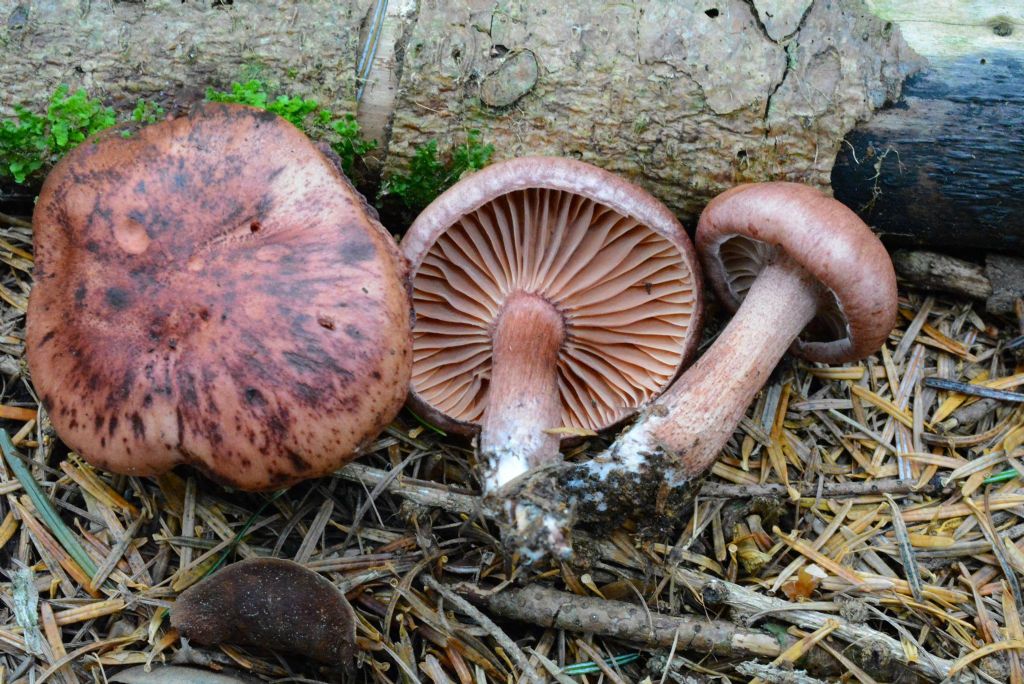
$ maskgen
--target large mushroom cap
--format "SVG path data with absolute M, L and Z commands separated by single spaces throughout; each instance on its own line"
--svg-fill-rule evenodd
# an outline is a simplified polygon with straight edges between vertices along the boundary
M 698 341 L 701 315 L 701 282 L 694 252 L 679 222 L 661 203 L 640 188 L 594 166 L 570 159 L 534 157 L 497 163 L 458 182 L 423 211 L 403 238 L 402 247 L 412 266 L 415 316 L 412 391 L 414 407 L 448 428 L 465 431 L 479 423 L 486 408 L 492 356 L 491 342 L 494 323 L 508 297 L 518 291 L 533 294 L 550 303 L 564 318 L 565 338 L 557 357 L 563 426 L 599 430 L 615 424 L 661 392 L 693 355 Z
M 792 351 L 806 359 L 826 363 L 841 363 L 859 359 L 879 349 L 894 326 L 897 313 L 896 280 L 891 260 L 881 242 L 851 209 L 811 187 L 797 183 L 773 182 L 737 186 L 719 195 L 707 205 L 698 223 L 696 242 L 708 278 L 720 298 L 733 310 L 737 309 L 753 281 L 778 248 L 784 250 L 829 290 L 832 296 L 821 307 L 817 318 L 794 344 Z
M 274 115 L 238 105 L 206 104 L 184 117 L 129 132 L 111 131 L 83 143 L 57 165 L 44 183 L 34 214 L 36 273 L 29 308 L 27 347 L 34 383 L 59 435 L 73 449 L 98 466 L 123 474 L 154 475 L 181 463 L 193 464 L 217 480 L 244 489 L 269 489 L 333 471 L 370 442 L 398 411 L 406 395 L 411 362 L 406 264 L 391 239 L 338 170 L 295 127 Z

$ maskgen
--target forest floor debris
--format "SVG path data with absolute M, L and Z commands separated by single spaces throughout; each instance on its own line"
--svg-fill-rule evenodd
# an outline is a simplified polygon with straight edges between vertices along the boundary
M 199 647 L 181 639 L 167 617 L 176 595 L 228 561 L 259 556 L 292 557 L 343 589 L 355 609 L 360 681 L 454 682 L 583 681 L 824 681 L 844 672 L 857 681 L 936 681 L 969 673 L 984 681 L 1024 682 L 1024 599 L 1019 579 L 1024 570 L 1024 410 L 1011 395 L 1024 384 L 1024 359 L 1019 354 L 1022 321 L 992 318 L 978 304 L 901 291 L 901 322 L 882 351 L 861 363 L 831 368 L 785 360 L 752 406 L 674 536 L 640 540 L 630 528 L 579 531 L 575 564 L 551 561 L 534 567 L 508 555 L 481 500 L 470 444 L 441 434 L 405 411 L 360 460 L 334 475 L 267 495 L 230 492 L 185 469 L 153 480 L 105 474 L 65 452 L 33 395 L 23 358 L 24 318 L 32 271 L 31 232 L 23 219 L 0 216 L 0 424 L 11 437 L 0 472 L 0 598 L 0 681 L 100 682 L 125 666 L 170 663 L 239 672 L 267 681 L 320 681 L 317 665 L 251 647 Z M 607 441 L 592 437 L 571 449 L 570 458 L 599 450 Z

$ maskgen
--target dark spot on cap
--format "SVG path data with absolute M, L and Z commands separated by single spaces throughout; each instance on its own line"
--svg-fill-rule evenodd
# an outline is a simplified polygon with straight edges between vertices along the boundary
M 276 414 L 269 417 L 267 423 L 268 432 L 277 440 L 282 440 L 287 433 L 287 421 L 282 419 L 282 416 Z
M 176 189 L 183 190 L 188 187 L 188 176 L 184 173 L 179 172 L 173 175 L 173 182 Z
M 184 417 L 180 408 L 176 409 L 177 433 L 178 448 L 181 449 L 181 446 L 184 440 Z
M 382 376 L 380 372 L 376 370 L 371 372 L 371 377 L 372 377 L 377 380 L 380 380 Z
M 300 383 L 295 384 L 295 392 L 301 402 L 307 405 L 315 405 L 318 403 L 321 393 L 314 387 L 306 383 Z
M 245 400 L 248 404 L 258 406 L 266 406 L 267 402 L 262 393 L 258 389 L 250 387 L 245 390 L 244 394 Z
M 145 434 L 145 427 L 140 415 L 136 412 L 131 415 L 132 430 L 135 436 L 140 439 L 144 438 Z
M 84 284 L 79 284 L 74 292 L 74 298 L 75 304 L 77 308 L 82 308 L 87 292 L 87 290 Z
M 127 290 L 117 287 L 111 287 L 106 290 L 105 297 L 107 305 L 116 310 L 121 310 L 127 307 L 131 302 L 131 295 Z
M 329 330 L 334 330 L 336 326 L 334 319 L 330 317 L 325 315 L 320 315 L 317 320 L 318 324 L 322 327 Z
M 352 324 L 348 324 L 345 328 L 345 331 L 348 336 L 354 339 L 362 339 L 362 334 L 359 328 Z
M 375 257 L 376 253 L 376 247 L 372 242 L 364 241 L 354 241 L 343 244 L 341 252 L 341 261 L 346 265 L 354 265 L 366 261 Z
M 119 423 L 119 419 L 115 416 L 111 416 L 108 425 L 108 432 L 112 437 Z
M 51 330 L 44 335 L 40 342 L 40 347 L 48 342 L 55 336 L 56 332 L 55 330 Z
M 294 467 L 296 471 L 300 472 L 308 470 L 311 468 L 311 464 L 300 456 L 300 455 L 289 449 L 285 449 L 285 454 Z
M 151 394 L 146 394 L 143 399 L 143 407 L 149 408 L 153 403 L 153 398 Z
M 97 431 L 101 430 L 105 422 L 105 417 L 101 415 L 97 415 L 94 422 L 94 429 Z
M 273 113 L 266 110 L 259 110 L 250 114 L 259 121 L 264 122 L 276 122 L 277 115 Z

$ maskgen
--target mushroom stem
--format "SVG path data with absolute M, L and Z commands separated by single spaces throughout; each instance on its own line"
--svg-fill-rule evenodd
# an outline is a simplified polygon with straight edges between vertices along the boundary
M 480 456 L 484 469 L 483 493 L 494 492 L 521 474 L 558 458 L 560 436 L 544 431 L 559 426 L 561 418 L 561 403 L 558 384 L 557 355 L 565 336 L 565 324 L 561 313 L 551 304 L 541 297 L 520 291 L 507 299 L 494 327 L 491 376 L 486 407 L 480 433 Z
M 785 352 L 815 315 L 823 296 L 823 289 L 809 273 L 781 250 L 756 278 L 738 311 L 713 345 L 663 396 L 654 410 L 623 434 L 614 446 L 596 462 L 610 456 L 627 470 L 641 467 L 646 455 L 667 452 L 666 475 L 674 476 L 680 484 L 691 481 L 711 467 L 751 402 Z

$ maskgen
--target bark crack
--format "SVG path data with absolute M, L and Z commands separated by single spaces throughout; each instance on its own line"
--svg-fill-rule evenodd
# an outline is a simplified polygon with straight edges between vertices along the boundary
M 771 88 L 766 99 L 763 121 L 765 129 L 764 137 L 767 139 L 770 135 L 769 119 L 771 111 L 772 99 L 784 83 L 794 66 L 796 59 L 795 53 L 798 47 L 797 43 L 794 39 L 801 31 L 815 2 L 810 2 L 804 10 L 795 29 L 778 40 L 774 40 L 769 33 L 759 13 L 754 0 L 742 0 L 749 6 L 755 22 L 764 37 L 772 43 L 782 46 L 786 53 L 786 64 L 782 75 L 778 82 Z

